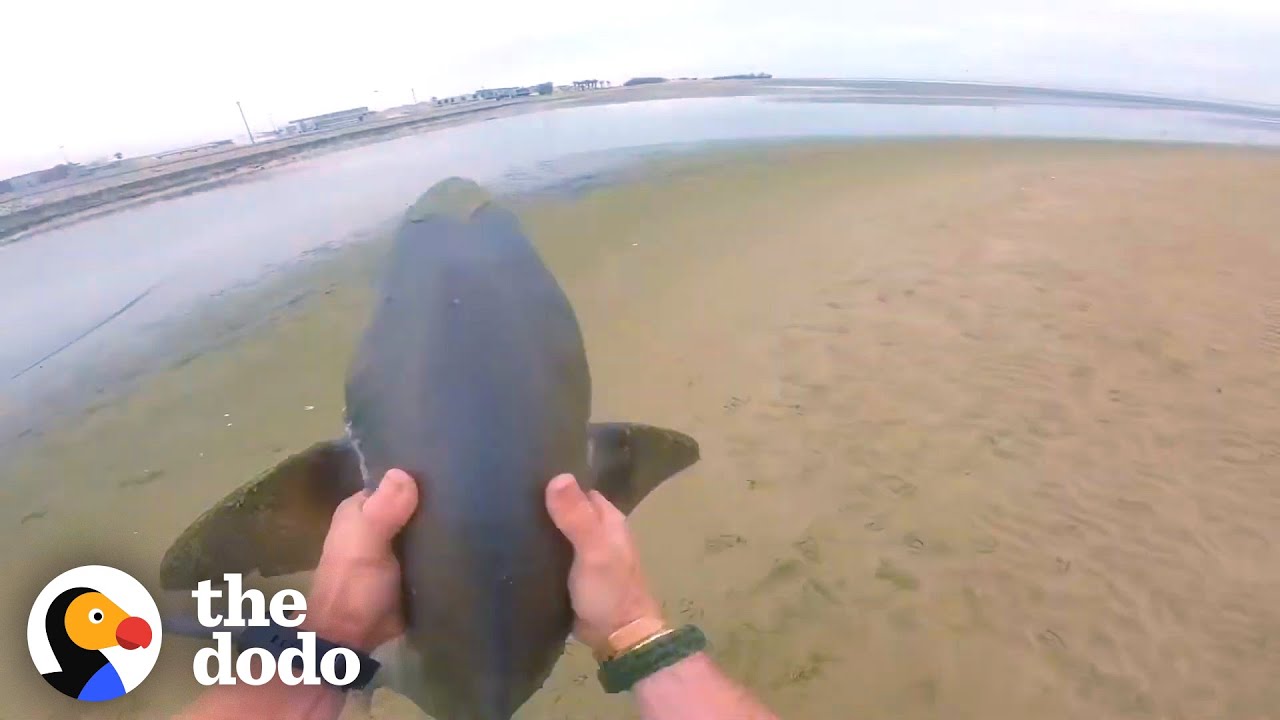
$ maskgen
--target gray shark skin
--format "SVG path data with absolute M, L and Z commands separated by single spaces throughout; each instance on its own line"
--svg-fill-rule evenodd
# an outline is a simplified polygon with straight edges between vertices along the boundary
M 698 461 L 700 448 L 692 438 L 672 430 L 631 423 L 591 423 L 591 379 L 578 323 L 569 301 L 512 214 L 470 181 L 452 178 L 435 185 L 408 210 L 395 238 L 375 308 L 347 374 L 347 436 L 315 444 L 241 487 L 195 521 L 168 550 L 161 564 L 162 586 L 182 590 L 229 572 L 257 572 L 265 577 L 314 569 L 335 505 L 361 488 L 371 489 L 391 467 L 407 470 L 419 485 L 421 504 L 396 543 L 402 566 L 407 628 L 401 667 L 385 670 L 397 689 L 438 720 L 507 720 L 543 683 L 563 652 L 573 620 L 566 583 L 573 551 L 551 521 L 544 504 L 545 486 L 553 476 L 569 471 L 628 513 L 664 480 Z

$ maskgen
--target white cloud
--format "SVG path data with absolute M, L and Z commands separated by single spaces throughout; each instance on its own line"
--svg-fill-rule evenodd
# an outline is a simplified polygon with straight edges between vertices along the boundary
M 779 75 L 971 78 L 1156 91 L 1280 103 L 1280 3 L 1191 0 L 1080 0 L 1069 2 L 919 0 L 894 4 L 856 0 L 826 0 L 681 2 L 656 0 L 623 8 L 578 0 L 489 3 L 416 3 L 375 0 L 340 4 L 231 0 L 197 3 L 123 0 L 116 2 L 13 3 L 0 33 L 9 70 L 0 121 L 0 175 L 60 161 L 59 145 L 78 160 L 119 150 L 126 153 L 243 133 L 235 102 L 240 99 L 254 127 L 357 104 L 381 107 L 408 102 L 412 87 L 420 99 L 488 86 L 593 77 L 619 80 L 642 74 L 681 75 L 763 70 Z

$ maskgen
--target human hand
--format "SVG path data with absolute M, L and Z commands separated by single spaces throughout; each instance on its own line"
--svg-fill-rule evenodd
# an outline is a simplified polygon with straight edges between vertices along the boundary
M 335 511 L 313 579 L 308 599 L 307 617 L 300 628 L 313 631 L 326 639 L 367 653 L 404 632 L 402 601 L 401 570 L 391 543 L 415 511 L 418 501 L 417 485 L 407 473 L 394 469 L 387 472 L 374 493 L 359 492 L 343 501 Z
M 607 640 L 612 633 L 636 620 L 644 618 L 661 619 L 661 609 L 649 590 L 640 568 L 638 554 L 626 523 L 626 516 L 596 490 L 585 494 L 571 474 L 555 476 L 546 489 L 546 504 L 553 521 L 574 547 L 574 558 L 569 577 L 569 591 L 576 618 L 573 635 L 600 655 L 608 654 Z

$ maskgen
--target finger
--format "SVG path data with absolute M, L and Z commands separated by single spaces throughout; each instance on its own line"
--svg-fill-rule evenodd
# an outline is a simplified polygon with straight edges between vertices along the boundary
M 602 494 L 594 490 L 589 493 L 589 499 L 597 515 L 604 523 L 612 525 L 625 525 L 626 521 L 626 516 Z
M 418 491 L 417 484 L 409 474 L 396 468 L 387 472 L 378 486 L 362 503 L 361 514 L 367 525 L 385 539 L 389 541 L 402 529 L 414 512 L 418 504 Z
M 572 475 L 562 474 L 552 479 L 546 489 L 546 505 L 553 521 L 574 547 L 579 550 L 589 545 L 598 533 L 600 521 L 593 506 Z
M 368 492 L 361 490 L 346 498 L 339 503 L 333 514 L 333 518 L 335 521 L 350 515 L 358 515 L 369 496 Z

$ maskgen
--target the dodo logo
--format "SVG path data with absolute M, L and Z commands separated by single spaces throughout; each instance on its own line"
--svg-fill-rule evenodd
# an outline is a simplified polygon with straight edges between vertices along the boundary
M 122 571 L 106 566 L 92 565 L 75 568 L 56 577 L 41 591 L 32 608 L 27 629 L 29 649 L 36 668 L 50 685 L 67 696 L 84 701 L 106 701 L 122 696 L 137 687 L 152 670 L 158 657 L 161 641 L 160 616 L 155 602 L 141 583 Z

